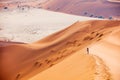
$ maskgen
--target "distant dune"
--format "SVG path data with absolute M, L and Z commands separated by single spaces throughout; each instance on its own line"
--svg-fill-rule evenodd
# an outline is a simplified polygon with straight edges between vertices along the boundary
M 82 16 L 92 17 L 97 18 L 115 19 L 120 19 L 120 9 L 119 11 L 120 7 L 119 0 L 21 0 L 23 1 L 19 0 L 10 0 L 6 1 L 1 1 L 0 4 L 0 10 L 4 10 L 4 9 L 6 6 L 8 10 L 19 8 L 21 8 L 21 9 L 26 7 L 31 8 L 29 7 L 35 8 L 44 9 L 60 12 L 71 14 Z
M 120 7 L 120 4 L 118 3 L 119 4 L 115 3 L 111 3 L 106 0 L 50 0 L 52 1 L 47 2 L 49 3 L 43 4 L 43 8 L 50 10 L 61 12 L 72 14 L 86 16 L 93 17 L 97 17 L 101 16 L 105 18 L 108 18 L 112 16 L 113 17 L 120 16 L 120 9 L 119 11 Z M 111 0 L 115 2 L 117 1 L 113 0 Z M 118 0 L 117 2 L 119 2 Z
M 120 3 L 120 0 L 109 0 L 107 1 L 113 2 Z
M 120 72 L 119 74 L 120 66 L 119 68 L 120 54 L 119 41 L 120 21 L 97 20 L 96 20 L 91 21 L 77 22 L 65 29 L 55 33 L 47 37 L 33 43 L 26 44 L 6 42 L 0 42 L 0 44 L 2 44 L 0 48 L 1 54 L 1 71 L 0 80 L 19 80 L 17 79 L 26 80 L 28 79 L 33 80 L 38 80 L 40 79 L 45 80 L 49 79 L 50 80 L 67 80 L 65 79 L 73 80 L 77 80 L 81 79 L 88 80 L 98 79 L 103 80 L 114 80 L 112 79 L 119 80 L 120 78 L 119 79 Z M 89 47 L 90 49 L 90 55 L 86 53 L 86 48 Z M 91 55 L 94 54 L 98 56 Z M 105 55 L 106 56 L 101 56 L 101 55 Z M 111 38 L 110 40 L 108 39 Z M 12 43 L 10 44 L 7 43 Z

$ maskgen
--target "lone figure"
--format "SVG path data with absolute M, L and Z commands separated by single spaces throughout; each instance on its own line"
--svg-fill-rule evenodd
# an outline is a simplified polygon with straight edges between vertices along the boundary
M 89 48 L 87 48 L 87 54 L 89 54 Z

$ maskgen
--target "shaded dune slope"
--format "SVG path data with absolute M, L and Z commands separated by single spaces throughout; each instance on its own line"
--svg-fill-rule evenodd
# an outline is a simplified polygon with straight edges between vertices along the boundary
M 94 15 L 94 17 L 97 16 L 102 16 L 106 17 L 113 16 L 120 16 L 119 14 L 120 10 L 119 11 L 120 6 L 119 3 L 113 3 L 106 0 L 51 0 L 45 4 L 42 5 L 43 8 L 50 10 L 61 12 L 70 13 L 68 14 L 82 15 L 89 16 Z M 88 12 L 85 14 L 83 13 Z
M 6 42 L 7 43 L 0 42 L 0 53 L 1 69 L 2 69 L 0 73 L 0 80 L 16 80 L 20 79 L 25 80 L 32 76 L 53 66 L 67 57 L 76 52 L 90 45 L 90 44 L 94 44 L 99 41 L 105 38 L 110 35 L 112 31 L 116 31 L 116 29 L 120 28 L 120 21 L 116 21 L 100 20 L 92 20 L 94 21 L 77 22 L 69 27 L 61 31 L 55 33 L 39 41 L 32 43 L 26 44 Z M 94 65 L 94 62 L 93 63 Z

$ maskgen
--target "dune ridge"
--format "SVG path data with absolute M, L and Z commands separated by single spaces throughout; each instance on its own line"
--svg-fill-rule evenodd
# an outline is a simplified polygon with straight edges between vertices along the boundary
M 108 65 L 107 67 L 103 60 L 99 57 L 98 56 L 94 56 L 95 60 L 96 58 L 96 64 L 97 64 L 96 68 L 97 66 L 96 71 L 95 75 L 96 74 L 95 80 L 113 80 L 112 75 L 110 72 L 109 67 L 108 69 Z
M 113 21 L 107 20 L 91 20 L 93 21 L 89 21 L 77 22 L 69 27 L 65 29 L 55 33 L 41 40 L 37 41 L 33 43 L 25 43 L 23 44 L 13 43 L 9 45 L 10 44 L 5 44 L 2 42 L 0 42 L 1 45 L 2 43 L 2 46 L 0 46 L 1 56 L 1 76 L 0 74 L 1 80 L 16 80 L 20 79 L 22 80 L 26 80 L 31 77 L 43 71 L 46 70 L 55 65 L 56 66 L 58 62 L 65 61 L 63 60 L 70 57 L 67 57 L 82 49 L 92 44 L 96 44 L 96 42 L 100 41 L 111 34 L 112 31 L 116 31 L 117 30 L 115 29 L 120 27 L 120 21 L 118 20 Z M 90 76 L 94 76 L 93 72 Z M 106 74 L 102 74 L 108 76 L 107 73 Z M 10 43 L 12 42 L 8 42 L 6 43 Z M 92 69 L 93 71 L 94 73 L 94 69 Z M 6 67 L 9 66 L 9 68 Z M 88 79 L 85 80 L 89 80 L 89 78 Z M 89 77 L 89 75 L 87 76 Z M 109 79 L 111 79 L 110 77 Z M 80 77 L 79 78 L 80 80 Z
M 102 60 L 106 63 L 107 67 L 108 65 L 110 69 L 113 77 L 114 77 L 114 80 L 119 80 L 120 79 L 119 75 L 120 77 L 120 71 L 119 73 L 120 67 L 119 63 L 120 57 L 120 53 L 119 55 L 120 51 L 120 45 L 119 40 L 120 42 L 119 34 L 120 36 L 119 32 L 120 34 L 120 29 L 116 28 L 116 30 L 114 31 L 108 36 L 102 40 L 96 43 L 95 45 L 91 45 L 90 47 L 91 51 L 93 54 L 98 56 L 102 58 Z M 101 53 L 105 53 L 106 54 L 101 54 Z

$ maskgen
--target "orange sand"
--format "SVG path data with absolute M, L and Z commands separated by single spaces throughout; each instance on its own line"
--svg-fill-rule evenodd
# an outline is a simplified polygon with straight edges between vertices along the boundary
M 114 36 L 114 34 L 118 34 L 119 35 L 120 21 L 99 20 L 92 20 L 94 21 L 77 22 L 69 27 L 61 31 L 55 33 L 39 41 L 32 43 L 27 44 L 23 43 L 5 42 L 0 42 L 1 47 L 0 45 L 1 66 L 0 64 L 1 69 L 0 76 L 0 80 L 28 80 L 48 80 L 46 79 L 53 80 L 67 80 L 65 79 L 72 80 L 101 80 L 114 80 L 112 79 L 118 80 L 120 79 L 119 74 L 120 76 L 119 69 L 119 64 L 115 61 L 119 61 L 120 57 L 119 55 L 120 49 L 119 44 L 120 44 L 118 39 L 120 39 L 119 36 Z M 87 47 L 90 47 L 91 54 L 94 54 L 98 56 L 90 55 L 86 55 L 86 51 L 83 49 Z M 109 38 L 113 38 L 113 41 L 109 40 Z M 100 56 L 100 54 L 106 56 Z

